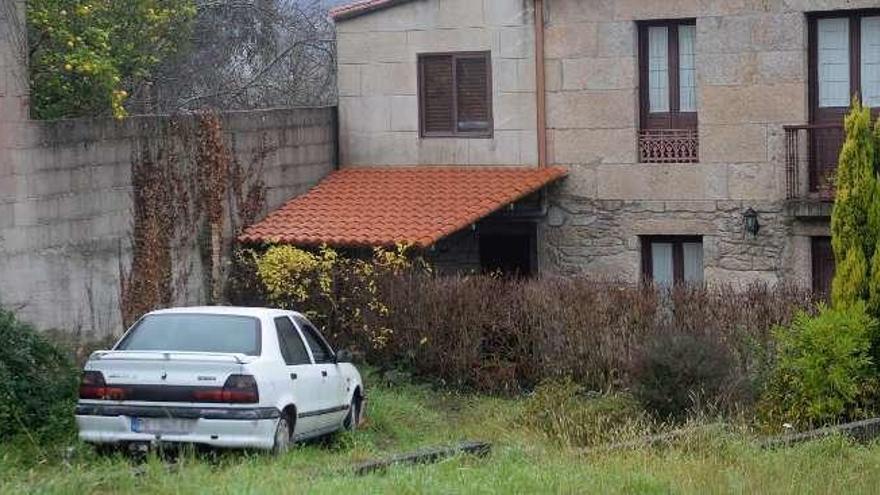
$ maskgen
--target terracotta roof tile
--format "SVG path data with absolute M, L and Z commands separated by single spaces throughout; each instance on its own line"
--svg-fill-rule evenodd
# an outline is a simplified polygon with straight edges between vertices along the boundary
M 270 242 L 312 246 L 324 244 L 336 246 L 389 246 L 401 241 L 424 248 L 447 236 L 565 176 L 567 172 L 561 167 L 536 168 L 514 167 L 392 167 L 346 168 L 333 173 L 307 193 L 291 200 L 260 222 L 246 229 L 240 238 L 244 242 Z
M 355 17 L 377 10 L 394 6 L 395 5 L 407 2 L 413 0 L 360 0 L 351 3 L 332 8 L 330 11 L 330 16 L 334 21 L 339 21 Z

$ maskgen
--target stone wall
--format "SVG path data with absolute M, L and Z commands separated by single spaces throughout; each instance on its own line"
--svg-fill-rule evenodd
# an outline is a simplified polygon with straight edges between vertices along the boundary
M 402 164 L 537 164 L 533 8 L 531 0 L 417 0 L 391 8 L 337 23 L 341 161 L 345 165 Z M 420 139 L 417 93 L 417 55 L 421 53 L 491 50 L 492 62 L 494 139 L 454 139 L 440 138 Z
M 546 225 L 542 225 L 542 265 L 566 273 L 580 272 L 636 280 L 640 272 L 640 236 L 655 234 L 688 234 L 704 236 L 705 276 L 710 283 L 734 283 L 758 280 L 809 283 L 809 235 L 828 235 L 827 220 L 805 227 L 785 211 L 784 140 L 783 125 L 807 122 L 807 11 L 877 7 L 875 0 L 652 0 L 546 0 L 548 115 L 550 162 L 568 166 L 572 175 L 551 195 L 553 206 Z M 637 20 L 695 18 L 697 30 L 696 55 L 700 152 L 699 163 L 665 164 L 638 164 L 637 139 L 639 120 Z M 750 207 L 758 211 L 762 229 L 755 239 L 743 233 L 742 211 Z
M 640 279 L 642 258 L 640 235 L 686 235 L 703 236 L 704 274 L 707 281 L 718 284 L 778 283 L 790 267 L 797 266 L 800 272 L 787 274 L 792 282 L 807 283 L 809 264 L 798 263 L 791 245 L 791 220 L 778 201 L 675 201 L 597 200 L 569 195 L 559 195 L 546 223 L 542 228 L 541 259 L 559 272 L 567 274 L 582 273 L 629 282 Z M 749 206 L 759 211 L 762 227 L 758 237 L 745 233 L 742 226 L 742 211 Z
M 66 120 L 50 122 L 19 122 L 21 132 L 16 141 L 0 149 L 4 158 L 0 165 L 0 304 L 16 310 L 25 319 L 42 328 L 58 328 L 74 332 L 101 334 L 121 331 L 120 303 L 120 270 L 128 268 L 131 256 L 132 206 L 131 170 L 141 145 L 155 141 L 166 117 L 134 117 L 123 120 Z M 228 142 L 243 167 L 259 162 L 255 170 L 267 186 L 265 209 L 272 209 L 315 184 L 336 166 L 335 110 L 331 108 L 287 109 L 223 114 L 222 119 Z M 199 256 L 191 256 L 186 270 L 176 270 L 175 276 L 188 271 L 189 276 L 175 293 L 175 304 L 205 303 L 207 291 L 203 285 Z M 177 253 L 179 259 L 189 254 Z

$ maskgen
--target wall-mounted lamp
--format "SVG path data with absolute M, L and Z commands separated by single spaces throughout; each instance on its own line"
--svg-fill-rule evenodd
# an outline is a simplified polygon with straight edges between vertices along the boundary
M 758 215 L 756 211 L 752 208 L 748 208 L 743 214 L 744 225 L 745 231 L 751 235 L 752 237 L 756 237 L 761 227 L 761 226 L 758 220 Z

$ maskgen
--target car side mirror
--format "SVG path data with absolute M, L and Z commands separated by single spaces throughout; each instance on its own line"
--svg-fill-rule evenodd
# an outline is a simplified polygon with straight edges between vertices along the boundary
M 336 354 L 336 363 L 350 363 L 353 361 L 353 357 L 352 353 L 346 350 L 339 350 Z

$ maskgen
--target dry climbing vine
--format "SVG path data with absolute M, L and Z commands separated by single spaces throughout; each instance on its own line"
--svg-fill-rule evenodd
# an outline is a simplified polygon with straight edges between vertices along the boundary
M 224 226 L 224 201 L 228 189 L 232 159 L 223 137 L 220 119 L 214 112 L 204 112 L 199 117 L 199 126 L 197 152 L 197 159 L 201 188 L 201 204 L 208 223 L 210 239 L 210 292 L 212 302 L 218 302 L 222 297 L 222 270 L 221 261 L 223 245 L 222 239 Z
M 132 166 L 133 221 L 131 269 L 127 272 L 120 267 L 120 303 L 123 323 L 128 326 L 144 313 L 155 308 L 170 305 L 173 296 L 172 247 L 175 231 L 181 223 L 180 218 L 186 214 L 185 188 L 181 188 L 182 180 L 177 153 L 173 146 L 164 146 L 160 143 L 166 143 L 167 139 L 160 139 L 158 143 L 146 141 L 140 143 Z M 163 138 L 167 137 L 167 128 L 162 128 L 158 134 Z
M 131 238 L 132 260 L 127 271 L 120 261 L 120 307 L 123 323 L 127 326 L 148 311 L 170 305 L 186 297 L 191 285 L 190 274 L 194 270 L 193 255 L 199 252 L 199 234 L 207 229 L 210 236 L 209 255 L 202 258 L 202 268 L 210 302 L 222 302 L 224 282 L 223 261 L 233 245 L 230 239 L 223 239 L 226 233 L 235 234 L 255 220 L 265 207 L 265 185 L 262 179 L 263 162 L 274 149 L 267 145 L 264 135 L 248 164 L 243 166 L 227 144 L 220 117 L 215 112 L 203 112 L 193 118 L 185 117 L 159 123 L 157 128 L 144 133 L 149 136 L 140 140 L 132 160 L 133 233 Z M 227 211 L 230 229 L 226 228 L 224 220 Z

